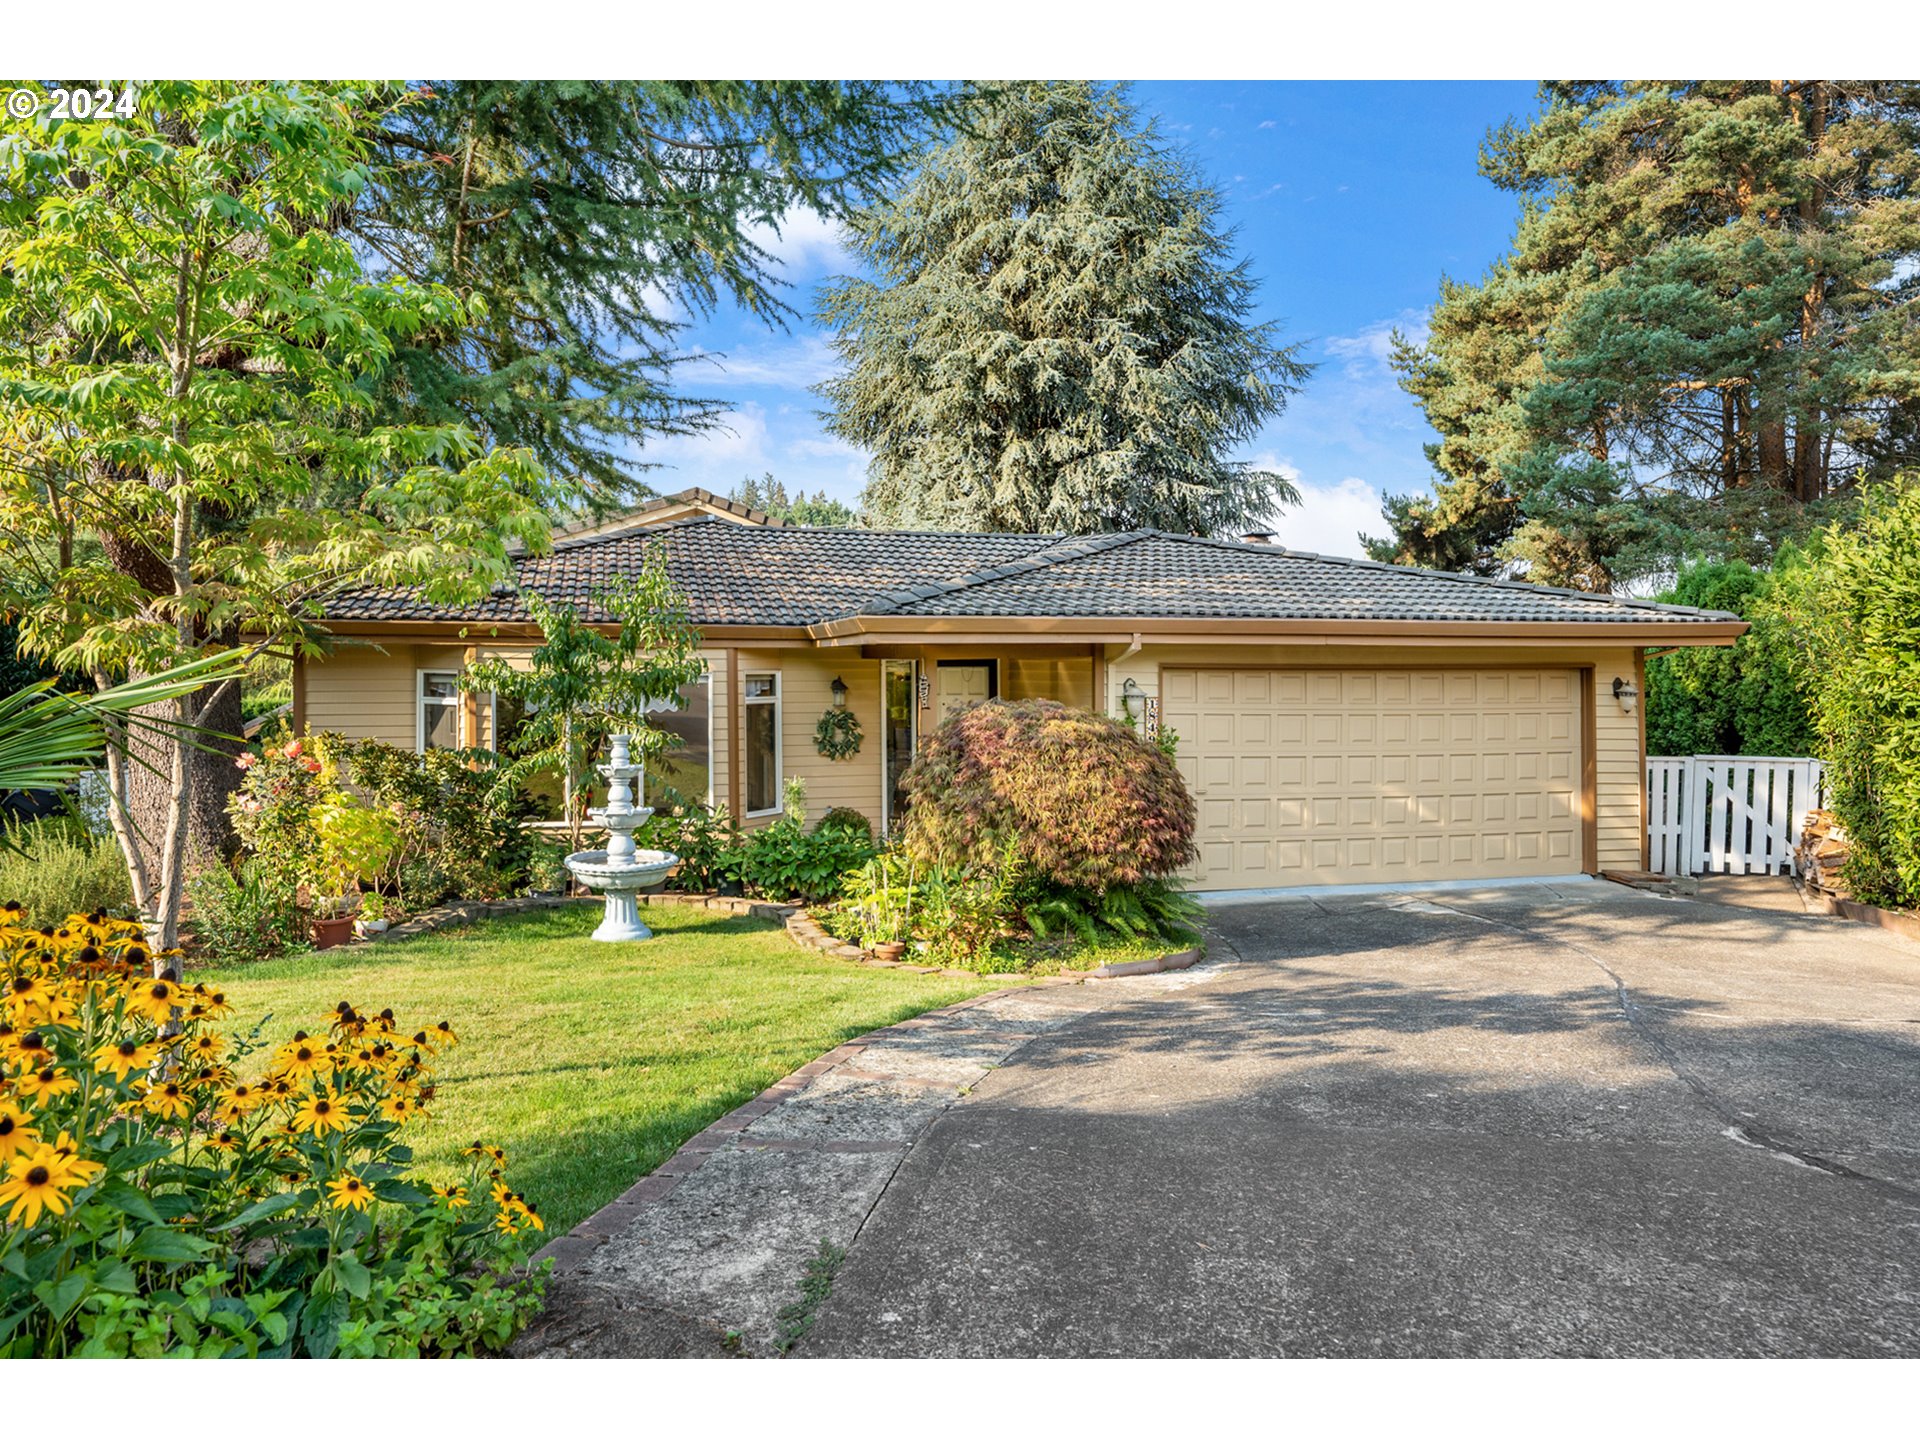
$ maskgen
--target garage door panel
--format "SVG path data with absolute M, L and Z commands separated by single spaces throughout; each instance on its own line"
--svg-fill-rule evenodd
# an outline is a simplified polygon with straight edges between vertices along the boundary
M 1201 856 L 1196 879 L 1206 888 L 1575 873 L 1582 860 L 1576 791 L 1579 680 L 1573 671 L 1329 670 L 1171 671 L 1163 682 L 1168 721 L 1182 734 L 1180 765 L 1199 798 Z

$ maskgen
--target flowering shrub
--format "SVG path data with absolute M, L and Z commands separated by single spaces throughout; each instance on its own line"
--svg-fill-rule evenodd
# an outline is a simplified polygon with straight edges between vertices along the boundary
M 0 1355 L 432 1355 L 472 1353 L 503 1344 L 538 1304 L 539 1277 L 514 1271 L 543 1227 L 533 1206 L 506 1185 L 502 1151 L 476 1143 L 465 1183 L 425 1187 L 410 1179 L 406 1129 L 425 1118 L 433 1098 L 432 1057 L 457 1042 L 446 1021 L 409 1034 L 388 1011 L 368 1016 L 343 1001 L 323 1027 L 268 1052 L 257 1074 L 241 1073 L 261 1044 L 221 1026 L 234 1007 L 221 991 L 175 979 L 172 953 L 151 957 L 137 925 L 92 914 L 36 930 L 13 904 L 0 908 L 0 972 L 5 984 L 0 1034 Z
M 261 755 L 241 754 L 235 762 L 246 776 L 227 804 L 237 836 L 258 862 L 269 882 L 290 893 L 307 880 L 319 849 L 315 812 L 340 796 L 337 767 L 327 736 L 288 740 L 267 745 Z
M 987 703 L 959 713 L 934 733 L 903 779 L 910 804 L 905 840 L 910 854 L 930 867 L 997 866 L 1008 852 L 1037 880 L 1077 891 L 1098 892 L 1172 875 L 1193 860 L 1195 805 L 1171 759 L 1118 721 L 1044 700 Z
M 401 819 L 401 832 L 382 886 L 400 895 L 404 904 L 419 907 L 453 894 L 476 900 L 511 893 L 525 883 L 534 842 L 520 824 L 532 811 L 523 791 L 498 785 L 494 759 L 488 752 L 435 749 L 418 754 L 374 739 L 345 742 L 341 751 L 352 779 L 374 803 Z

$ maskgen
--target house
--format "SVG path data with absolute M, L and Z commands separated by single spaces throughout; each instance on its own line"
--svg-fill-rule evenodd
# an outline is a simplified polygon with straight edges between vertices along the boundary
M 1736 616 L 1608 596 L 1304 554 L 1272 545 L 1138 530 L 1085 537 L 987 533 L 884 532 L 779 526 L 693 491 L 585 532 L 560 536 L 550 554 L 519 561 L 521 585 L 589 610 L 592 590 L 660 546 L 702 629 L 709 674 L 666 721 L 685 741 L 674 757 L 676 783 L 758 826 L 780 813 L 785 778 L 804 777 L 811 810 L 850 806 L 884 829 L 899 818 L 901 778 L 920 739 L 955 711 L 991 697 L 1043 697 L 1132 717 L 1149 732 L 1176 731 L 1178 763 L 1198 802 L 1200 858 L 1190 878 L 1201 889 L 1563 875 L 1644 867 L 1644 658 L 1651 649 L 1731 643 L 1746 627 Z M 488 745 L 508 719 L 487 696 L 462 695 L 454 680 L 476 657 L 525 653 L 539 638 L 515 594 L 501 592 L 455 612 L 424 605 L 408 592 L 370 589 L 341 596 L 327 611 L 335 653 L 295 669 L 296 725 L 413 746 Z M 859 753 L 833 761 L 816 752 L 815 725 L 840 694 L 864 729 Z

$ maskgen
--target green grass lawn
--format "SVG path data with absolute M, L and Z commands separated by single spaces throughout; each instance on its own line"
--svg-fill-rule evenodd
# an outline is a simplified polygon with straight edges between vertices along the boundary
M 274 1043 L 302 1028 L 318 1032 L 343 998 L 366 1012 L 389 1007 L 407 1028 L 448 1019 L 461 1040 L 437 1065 L 438 1092 L 429 1118 L 414 1129 L 413 1142 L 428 1178 L 450 1179 L 457 1150 L 482 1137 L 509 1149 L 509 1180 L 540 1207 L 551 1235 L 563 1232 L 657 1166 L 706 1124 L 843 1040 L 936 1007 L 1017 982 L 1017 977 L 930 975 L 857 965 L 802 949 L 771 923 L 676 907 L 647 907 L 642 914 L 657 938 L 640 944 L 600 944 L 587 938 L 600 917 L 597 908 L 580 906 L 503 918 L 427 936 L 200 972 L 189 978 L 220 981 L 235 1005 L 238 1033 L 270 1013 L 263 1037 Z

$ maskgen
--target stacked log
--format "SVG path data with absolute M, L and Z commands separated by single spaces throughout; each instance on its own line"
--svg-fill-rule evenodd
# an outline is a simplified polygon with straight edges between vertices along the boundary
M 1806 884 L 1818 891 L 1837 898 L 1848 898 L 1850 893 L 1841 872 L 1850 854 L 1850 844 L 1845 831 L 1831 811 L 1817 809 L 1808 812 L 1803 823 L 1801 838 L 1795 852 L 1795 868 Z

